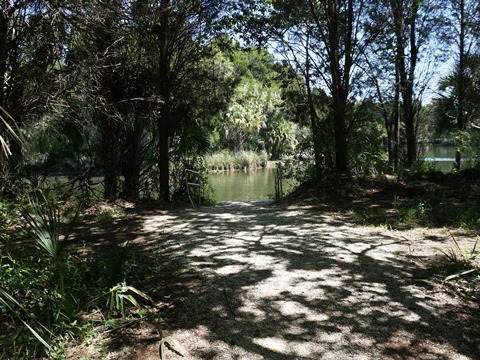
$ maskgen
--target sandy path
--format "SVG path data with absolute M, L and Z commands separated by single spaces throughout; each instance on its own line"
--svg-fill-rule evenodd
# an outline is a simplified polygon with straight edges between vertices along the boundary
M 480 359 L 480 348 L 475 348 L 475 341 L 449 311 L 462 308 L 456 302 L 428 282 L 428 274 L 419 260 L 432 252 L 431 248 L 439 245 L 438 241 L 428 240 L 420 232 L 398 233 L 379 228 L 367 228 L 351 225 L 324 214 L 301 208 L 281 208 L 234 204 L 227 206 L 153 214 L 145 219 L 143 233 L 156 240 L 149 251 L 155 252 L 166 261 L 180 263 L 185 270 L 179 277 L 180 282 L 188 283 L 188 289 L 175 303 L 176 318 L 167 325 L 171 333 L 187 350 L 186 359 Z M 167 359 L 181 359 L 174 353 L 169 351 Z

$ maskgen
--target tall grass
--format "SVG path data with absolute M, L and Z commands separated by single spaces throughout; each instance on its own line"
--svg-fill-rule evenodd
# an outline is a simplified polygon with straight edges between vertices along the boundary
M 229 151 L 224 150 L 205 156 L 205 162 L 207 170 L 212 171 L 231 171 L 266 167 L 268 159 L 268 154 L 264 151 L 258 153 L 251 151 L 244 151 L 236 153 Z

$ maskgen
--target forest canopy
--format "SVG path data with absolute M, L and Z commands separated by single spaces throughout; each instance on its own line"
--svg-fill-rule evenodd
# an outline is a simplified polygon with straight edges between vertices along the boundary
M 313 178 L 329 173 L 394 173 L 417 166 L 422 143 L 444 142 L 456 145 L 455 168 L 459 169 L 464 158 L 475 159 L 478 151 L 479 101 L 479 4 L 472 0 L 389 1 L 365 0 L 243 1 L 199 0 L 77 1 L 2 1 L 0 12 L 0 41 L 1 171 L 3 190 L 13 191 L 18 181 L 33 184 L 55 173 L 81 176 L 78 184 L 88 182 L 93 173 L 103 177 L 105 199 L 155 197 L 168 202 L 182 194 L 184 168 L 205 169 L 204 156 L 221 151 L 264 151 L 271 160 L 301 155 L 308 158 Z

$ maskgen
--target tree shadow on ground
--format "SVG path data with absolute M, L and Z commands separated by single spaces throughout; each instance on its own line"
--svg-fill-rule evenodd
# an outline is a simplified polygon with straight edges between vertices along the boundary
M 100 239 L 108 232 L 83 226 L 78 229 L 83 237 L 90 239 L 93 251 L 125 242 L 145 256 L 145 265 L 167 272 L 174 269 L 168 278 L 171 282 L 150 283 L 151 289 L 141 289 L 158 299 L 167 296 L 170 302 L 165 314 L 168 330 L 188 351 L 187 359 L 335 359 L 364 358 L 421 359 L 478 358 L 478 307 L 460 309 L 440 295 L 428 280 L 429 270 L 421 266 L 409 251 L 414 247 L 430 246 L 433 240 L 425 239 L 413 243 L 388 232 L 352 226 L 333 217 L 301 208 L 241 206 L 237 205 L 198 209 L 137 212 L 114 237 L 109 238 L 110 246 Z M 169 359 L 182 358 L 174 353 L 169 353 Z
M 327 216 L 301 209 L 265 208 L 250 206 L 231 206 L 179 211 L 148 217 L 144 223 L 143 235 L 151 238 L 138 244 L 142 251 L 162 257 L 164 262 L 182 264 L 186 278 L 196 274 L 198 284 L 175 308 L 168 325 L 173 332 L 184 340 L 192 358 L 307 359 L 332 358 L 392 358 L 447 359 L 454 355 L 477 359 L 480 353 L 472 327 L 458 323 L 436 297 L 436 293 L 427 280 L 428 270 L 420 267 L 408 253 L 408 241 L 374 230 L 359 229 Z M 183 339 L 181 333 L 192 330 L 200 336 L 196 339 Z

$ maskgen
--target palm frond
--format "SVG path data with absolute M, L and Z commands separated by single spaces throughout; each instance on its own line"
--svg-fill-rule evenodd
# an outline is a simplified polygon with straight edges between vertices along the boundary
M 20 144 L 25 145 L 26 141 L 13 118 L 4 108 L 0 106 L 0 145 L 5 156 L 10 156 L 11 154 L 7 139 L 4 138 L 1 134 L 5 131 L 12 139 Z M 9 124 L 13 124 L 13 126 Z
M 53 350 L 51 346 L 45 338 L 40 335 L 40 330 L 48 333 L 53 336 L 51 332 L 37 320 L 31 316 L 27 310 L 12 296 L 8 292 L 1 288 L 0 289 L 0 304 L 1 304 L 10 311 L 10 313 L 19 319 L 23 324 L 32 334 L 44 347 L 48 352 Z M 38 328 L 36 329 L 25 320 L 25 318 L 29 318 L 35 325 Z M 17 310 L 13 307 L 20 308 Z
M 37 199 L 28 198 L 31 210 L 24 213 L 24 217 L 28 225 L 26 229 L 28 233 L 42 249 L 44 249 L 48 255 L 57 260 L 61 251 L 61 247 L 59 243 L 59 235 L 60 213 L 58 208 L 51 199 L 48 199 L 42 194 L 41 202 Z

